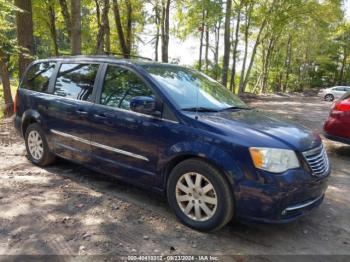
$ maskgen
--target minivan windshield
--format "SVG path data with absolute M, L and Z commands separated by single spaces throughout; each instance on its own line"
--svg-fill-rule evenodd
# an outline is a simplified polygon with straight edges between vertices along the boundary
M 143 68 L 162 85 L 167 93 L 182 110 L 193 111 L 201 111 L 212 112 L 234 109 L 246 109 L 250 108 L 246 104 L 216 81 L 205 75 L 195 70 L 190 69 L 178 66 L 168 65 L 144 65 Z

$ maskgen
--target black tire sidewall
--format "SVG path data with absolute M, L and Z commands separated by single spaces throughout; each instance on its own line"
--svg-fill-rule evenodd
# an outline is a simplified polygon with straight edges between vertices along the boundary
M 186 225 L 194 229 L 201 231 L 213 231 L 219 229 L 229 221 L 228 217 L 231 219 L 233 215 L 233 197 L 228 182 L 223 177 L 218 170 L 217 170 L 212 166 L 201 160 L 188 160 L 182 163 L 181 163 L 173 169 L 169 177 L 167 187 L 167 195 L 169 204 L 178 218 Z M 218 200 L 218 205 L 214 216 L 208 220 L 202 222 L 193 220 L 186 216 L 178 205 L 176 198 L 176 185 L 180 176 L 190 172 L 195 172 L 200 174 L 207 178 L 215 189 Z
M 333 100 L 334 102 L 334 96 L 331 94 L 329 94 L 325 96 L 325 100 L 328 101 L 332 102 Z M 329 97 L 331 99 L 326 99 Z
M 49 149 L 45 135 L 42 129 L 39 124 L 35 123 L 30 125 L 29 125 L 25 133 L 25 143 L 28 156 L 29 160 L 35 164 L 41 166 L 46 165 L 46 164 L 51 156 L 50 154 L 51 154 Z M 37 131 L 41 137 L 41 138 L 43 142 L 43 154 L 41 158 L 39 160 L 34 158 L 30 152 L 28 144 L 28 139 L 29 133 L 32 131 Z

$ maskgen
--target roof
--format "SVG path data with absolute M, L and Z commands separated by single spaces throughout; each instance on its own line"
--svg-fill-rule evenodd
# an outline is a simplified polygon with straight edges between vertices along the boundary
M 68 61 L 66 60 L 73 61 L 82 61 L 101 62 L 112 62 L 110 63 L 117 62 L 121 62 L 139 65 L 161 65 L 161 64 L 165 65 L 165 63 L 158 62 L 144 59 L 131 59 L 121 58 L 111 55 L 79 55 L 75 56 L 68 56 L 50 57 L 46 59 L 41 59 L 37 61 L 49 61 L 47 60 L 56 61 Z

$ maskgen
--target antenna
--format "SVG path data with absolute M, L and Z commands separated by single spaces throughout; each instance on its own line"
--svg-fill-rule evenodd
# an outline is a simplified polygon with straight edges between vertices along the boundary
M 125 54 L 112 52 L 104 51 L 106 55 L 111 55 L 118 56 L 123 58 L 127 58 Z M 136 55 L 127 55 L 128 57 L 133 58 L 138 58 L 150 61 L 154 61 L 150 58 Z

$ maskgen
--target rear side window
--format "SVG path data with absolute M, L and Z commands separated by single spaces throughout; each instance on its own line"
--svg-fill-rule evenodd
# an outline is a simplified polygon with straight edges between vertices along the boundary
M 98 69 L 99 65 L 97 64 L 62 64 L 60 68 L 57 76 L 54 90 L 54 94 L 60 96 L 79 100 L 90 101 L 92 95 L 94 84 Z
M 40 92 L 47 92 L 48 90 L 50 79 L 55 67 L 56 63 L 52 62 L 42 62 L 44 63 L 39 63 L 35 64 L 29 68 L 22 84 L 21 87 L 27 89 Z
M 133 97 L 140 96 L 154 96 L 153 91 L 134 73 L 127 69 L 115 66 L 108 66 L 104 81 L 101 97 L 100 103 L 103 105 L 122 108 L 123 109 L 130 110 L 130 102 Z

